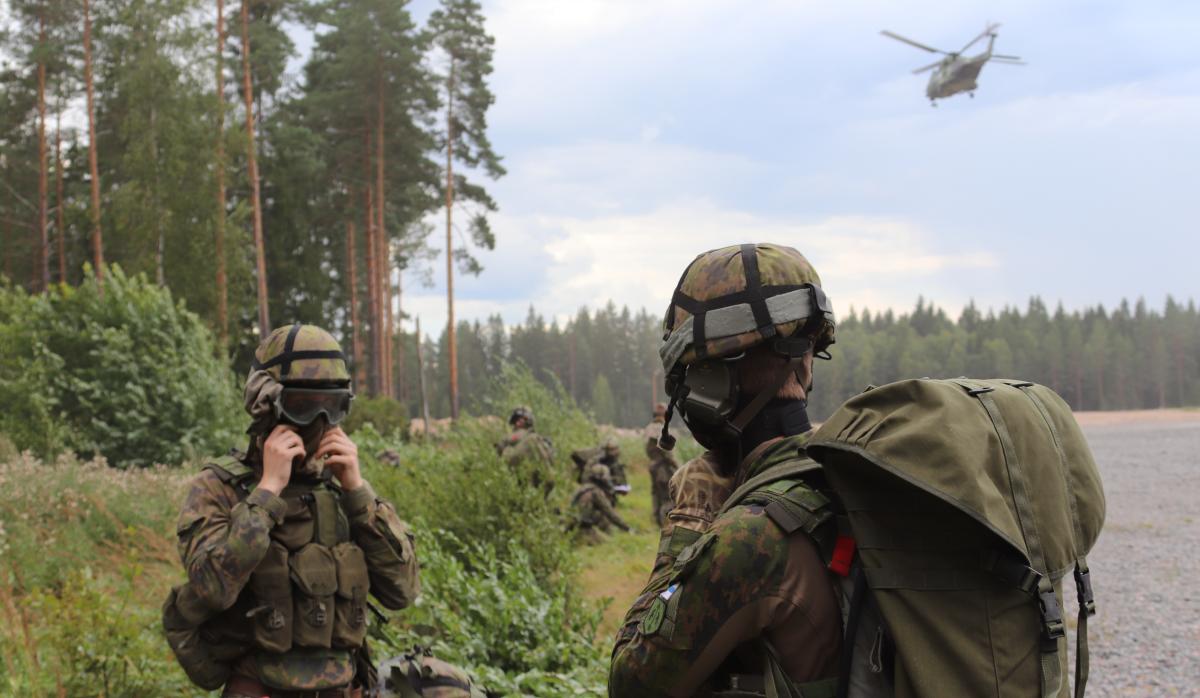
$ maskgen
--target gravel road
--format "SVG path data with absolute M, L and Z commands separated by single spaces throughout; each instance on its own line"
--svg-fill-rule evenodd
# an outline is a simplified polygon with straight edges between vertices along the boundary
M 1200 696 L 1200 419 L 1163 423 L 1135 422 L 1083 427 L 1102 474 L 1107 500 L 1107 517 L 1103 531 L 1089 559 L 1099 612 L 1089 622 L 1091 669 L 1088 696 Z M 1069 578 L 1063 591 L 1069 600 L 1072 634 L 1074 625 L 1074 590 Z

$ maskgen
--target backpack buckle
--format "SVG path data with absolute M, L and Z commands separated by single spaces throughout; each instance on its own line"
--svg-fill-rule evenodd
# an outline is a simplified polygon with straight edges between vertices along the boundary
M 1076 585 L 1078 602 L 1081 609 L 1085 610 L 1088 616 L 1095 615 L 1096 609 L 1090 575 L 1090 571 L 1086 563 L 1081 560 L 1077 564 L 1074 570 L 1074 577 Z
M 1062 610 L 1052 585 L 1045 589 L 1038 592 L 1038 600 L 1045 638 L 1051 641 L 1057 640 L 1065 635 L 1065 625 L 1063 621 Z

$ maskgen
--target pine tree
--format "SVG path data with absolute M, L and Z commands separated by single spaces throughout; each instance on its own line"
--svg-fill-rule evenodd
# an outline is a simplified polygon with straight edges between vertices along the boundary
M 454 311 L 453 279 L 456 260 L 467 273 L 478 274 L 483 268 L 465 246 L 454 248 L 453 210 L 458 201 L 474 205 L 470 220 L 471 239 L 476 246 L 492 249 L 495 242 L 485 215 L 498 209 L 496 204 L 482 187 L 469 183 L 463 174 L 454 175 L 455 160 L 471 168 L 481 168 L 486 175 L 494 179 L 505 174 L 499 157 L 493 150 L 487 135 L 486 113 L 495 100 L 485 80 L 492 71 L 493 39 L 485 30 L 481 7 L 475 0 L 442 0 L 440 7 L 430 15 L 428 31 L 444 65 L 445 118 L 443 136 L 445 157 L 446 260 L 449 343 L 449 397 L 453 419 L 458 415 L 458 377 Z

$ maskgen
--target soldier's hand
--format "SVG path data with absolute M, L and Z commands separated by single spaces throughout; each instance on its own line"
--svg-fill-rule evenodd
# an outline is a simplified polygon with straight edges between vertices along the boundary
M 314 457 L 319 460 L 323 458 L 325 464 L 337 479 L 344 490 L 355 490 L 363 484 L 357 453 L 357 447 L 340 427 L 333 427 L 325 432 L 319 445 Z
M 278 495 L 289 481 L 294 460 L 302 459 L 306 456 L 303 441 L 294 426 L 281 424 L 274 428 L 264 443 L 263 464 L 263 474 L 259 486 Z

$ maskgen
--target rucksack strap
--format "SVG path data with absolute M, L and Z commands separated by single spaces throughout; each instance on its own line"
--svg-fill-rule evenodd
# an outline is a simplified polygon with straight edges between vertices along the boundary
M 1078 604 L 1075 680 L 1075 698 L 1083 698 L 1089 672 L 1089 658 L 1087 642 L 1087 620 L 1096 610 L 1089 569 L 1084 555 L 1079 555 L 1075 564 L 1074 575 Z M 1026 382 L 1009 382 L 1010 386 L 1020 389 L 1024 395 L 1032 401 L 1049 429 L 1058 456 L 1061 476 L 1068 492 L 1069 513 L 1072 523 L 1076 553 L 1080 553 L 1079 547 L 1083 538 L 1082 527 L 1078 512 L 1077 493 L 1071 484 L 1066 455 L 1063 449 L 1059 433 L 1042 399 L 1032 389 L 1034 384 Z
M 1058 657 L 1058 640 L 1065 635 L 1065 627 L 1062 610 L 1049 575 L 1029 493 L 1029 484 L 1006 423 L 992 395 L 994 388 L 960 379 L 955 381 L 982 405 L 989 417 L 1000 442 L 1010 481 L 1018 520 L 1034 571 L 1038 573 L 1037 598 L 1042 624 L 1041 653 L 1041 698 L 1057 698 L 1061 688 L 1062 677 Z
M 774 482 L 787 479 L 796 479 L 800 476 L 811 472 L 820 466 L 811 459 L 805 457 L 783 463 L 768 469 L 747 481 L 733 492 L 719 511 L 718 516 L 722 515 L 734 507 L 739 505 L 746 496 Z
M 208 470 L 212 472 L 219 478 L 221 482 L 231 487 L 237 492 L 239 500 L 244 499 L 250 494 L 252 482 L 257 476 L 256 471 L 233 455 L 229 454 L 204 464 L 201 470 Z

